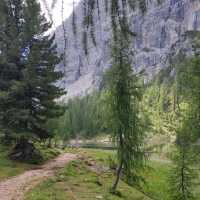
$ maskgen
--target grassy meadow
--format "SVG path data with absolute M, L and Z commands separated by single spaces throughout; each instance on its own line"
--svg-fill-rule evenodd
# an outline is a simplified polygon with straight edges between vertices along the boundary
M 109 158 L 115 154 L 113 151 L 91 150 L 81 150 L 67 150 L 70 152 L 79 153 L 80 156 L 78 160 L 71 163 L 63 169 L 58 172 L 55 177 L 49 179 L 32 190 L 27 193 L 25 200 L 93 200 L 97 199 L 110 200 L 149 200 L 153 199 L 160 200 L 168 200 L 167 175 L 170 168 L 168 164 L 164 163 L 155 162 L 149 161 L 148 165 L 148 169 L 143 174 L 146 180 L 146 184 L 142 184 L 140 189 L 137 189 L 128 185 L 123 181 L 121 180 L 119 185 L 118 194 L 116 195 L 111 194 L 109 190 L 114 180 L 114 174 L 112 170 L 108 167 L 111 163 Z

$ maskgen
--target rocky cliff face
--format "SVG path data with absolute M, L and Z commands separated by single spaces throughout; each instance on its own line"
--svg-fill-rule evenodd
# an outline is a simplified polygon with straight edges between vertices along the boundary
M 157 0 L 147 0 L 147 11 L 144 15 L 140 10 L 130 11 L 129 14 L 129 20 L 132 31 L 136 33 L 136 36 L 131 43 L 134 54 L 133 67 L 136 71 L 138 70 L 145 69 L 148 74 L 149 79 L 157 73 L 161 69 L 168 67 L 172 58 L 180 51 L 191 53 L 191 45 L 188 33 L 192 31 L 200 30 L 200 0 L 163 0 L 161 4 L 158 5 Z M 77 25 L 77 36 L 75 37 L 72 33 L 72 20 L 70 17 L 65 23 L 68 35 L 68 47 L 66 52 L 67 61 L 68 61 L 66 70 L 65 68 L 66 77 L 63 83 L 68 91 L 68 95 L 71 96 L 81 95 L 91 91 L 93 88 L 97 88 L 101 86 L 101 78 L 104 71 L 111 66 L 109 45 L 111 36 L 110 23 L 108 18 L 104 10 L 104 1 L 101 1 L 101 21 L 96 20 L 96 30 L 97 46 L 95 47 L 90 38 L 88 45 L 88 56 L 84 55 L 82 40 L 82 3 L 80 3 L 76 9 Z M 58 27 L 56 31 L 56 36 L 58 44 L 58 49 L 61 54 L 63 51 L 63 31 L 62 27 Z M 63 68 L 62 64 L 60 67 Z

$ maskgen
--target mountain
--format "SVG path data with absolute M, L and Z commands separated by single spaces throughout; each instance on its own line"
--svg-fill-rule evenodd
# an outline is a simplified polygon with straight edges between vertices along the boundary
M 134 54 L 133 62 L 133 68 L 137 71 L 144 68 L 148 75 L 147 79 L 151 79 L 162 69 L 169 67 L 175 57 L 180 51 L 188 54 L 192 53 L 190 36 L 191 38 L 191 32 L 200 30 L 200 0 L 164 0 L 160 3 L 156 0 L 147 0 L 147 11 L 143 14 L 138 8 L 134 11 L 129 10 L 129 22 L 131 30 L 136 33 L 136 37 L 132 41 L 132 50 Z M 77 6 L 75 12 L 77 28 L 77 35 L 73 36 L 72 20 L 72 16 L 66 20 L 64 24 L 67 31 L 68 41 L 65 53 L 67 61 L 67 66 L 64 70 L 63 64 L 59 67 L 66 72 L 65 80 L 62 83 L 68 91 L 68 96 L 84 95 L 86 93 L 90 92 L 92 89 L 101 87 L 102 78 L 103 72 L 111 66 L 110 51 L 110 44 L 111 32 L 110 21 L 108 15 L 105 11 L 104 1 L 100 1 L 100 5 L 101 19 L 98 21 L 97 10 L 95 12 L 95 31 L 97 46 L 94 45 L 91 38 L 88 39 L 88 55 L 86 56 L 83 49 L 83 33 L 82 18 L 83 14 L 82 9 L 82 2 Z M 63 27 L 59 26 L 56 30 L 56 38 L 58 45 L 58 49 L 59 53 L 64 53 Z

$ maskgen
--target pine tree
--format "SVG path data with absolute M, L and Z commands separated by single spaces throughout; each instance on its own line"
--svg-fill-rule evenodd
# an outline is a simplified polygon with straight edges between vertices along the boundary
M 22 75 L 21 70 L 23 66 L 20 63 L 20 49 L 22 38 L 23 21 L 22 8 L 22 1 L 18 0 L 12 1 L 1 1 L 1 9 L 2 13 L 1 14 L 3 22 L 1 25 L 0 38 L 1 47 L 0 62 L 0 120 L 0 127 L 2 131 L 5 135 L 6 140 L 10 139 L 10 131 L 9 124 L 8 120 L 9 112 L 13 107 L 13 100 L 9 94 L 10 89 L 21 79 Z
M 138 77 L 133 73 L 132 67 L 130 63 L 129 56 L 129 46 L 128 48 L 129 41 L 125 39 L 120 33 L 117 38 L 120 40 L 114 42 L 113 47 L 113 51 L 112 55 L 113 61 L 111 70 L 108 73 L 108 89 L 109 93 L 108 104 L 110 108 L 110 122 L 111 128 L 114 134 L 113 138 L 117 145 L 118 153 L 118 159 L 119 165 L 117 171 L 117 176 L 116 180 L 113 185 L 112 190 L 115 193 L 122 171 L 127 181 L 132 184 L 138 184 L 142 177 L 139 175 L 139 171 L 144 167 L 145 156 L 143 146 L 143 140 L 144 136 L 143 131 L 141 127 L 139 116 L 139 101 L 141 97 L 141 93 L 138 81 Z
M 21 43 L 17 46 L 17 54 L 15 51 L 13 64 L 17 69 L 19 73 L 14 73 L 13 68 L 12 70 L 13 74 L 18 75 L 14 81 L 7 89 L 6 94 L 2 95 L 3 100 L 1 104 L 4 113 L 0 124 L 17 138 L 18 142 L 11 155 L 12 158 L 17 159 L 31 159 L 31 156 L 34 155 L 34 149 L 33 145 L 29 143 L 29 140 L 36 138 L 42 139 L 50 137 L 51 134 L 46 124 L 49 119 L 60 116 L 63 112 L 63 107 L 56 103 L 56 99 L 65 93 L 63 89 L 59 88 L 55 82 L 62 78 L 63 74 L 56 70 L 56 66 L 61 60 L 56 51 L 56 44 L 54 43 L 55 35 L 51 36 L 46 33 L 51 28 L 51 24 L 47 22 L 44 16 L 40 12 L 40 6 L 36 0 L 29 0 L 23 3 L 18 1 L 17 7 L 22 8 L 21 13 L 23 13 L 23 21 L 20 17 L 19 21 L 23 23 L 19 30 L 19 22 L 15 22 L 16 31 L 21 36 L 16 39 Z M 11 22 L 16 21 L 17 16 L 15 14 L 11 20 Z M 12 59 L 11 55 L 7 54 L 8 59 Z M 7 39 L 11 42 L 11 36 Z M 10 33 L 14 33 L 13 29 Z M 26 151 L 28 147 L 30 151 Z M 6 79 L 6 84 L 9 82 Z M 5 64 L 10 63 L 6 61 Z

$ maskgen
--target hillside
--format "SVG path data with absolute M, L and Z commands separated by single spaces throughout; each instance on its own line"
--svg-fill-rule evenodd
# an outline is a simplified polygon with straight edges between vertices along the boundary
M 129 10 L 129 22 L 131 29 L 136 35 L 135 39 L 132 40 L 132 48 L 134 55 L 132 63 L 133 68 L 137 71 L 144 69 L 148 74 L 147 79 L 150 79 L 162 69 L 171 66 L 175 57 L 180 51 L 191 55 L 190 34 L 191 31 L 200 30 L 200 5 L 199 1 L 181 0 L 165 0 L 158 4 L 157 0 L 153 0 L 147 4 L 147 12 L 143 13 L 137 9 L 135 12 Z M 96 9 L 95 30 L 97 45 L 95 48 L 90 37 L 88 42 L 88 54 L 86 57 L 83 48 L 82 8 L 83 6 L 81 1 L 75 11 L 77 30 L 77 36 L 73 36 L 72 25 L 72 16 L 64 22 L 67 31 L 68 41 L 67 49 L 65 53 L 67 58 L 67 69 L 62 69 L 66 72 L 63 84 L 68 90 L 70 96 L 85 94 L 93 88 L 97 88 L 101 87 L 102 73 L 111 66 L 110 59 L 110 52 L 109 47 L 111 35 L 111 30 L 109 19 L 105 11 L 104 1 L 100 1 L 100 7 L 101 17 L 99 22 Z M 62 54 L 64 48 L 63 27 L 61 26 L 56 29 L 56 35 L 58 46 L 58 51 Z M 61 63 L 61 68 L 63 68 Z

